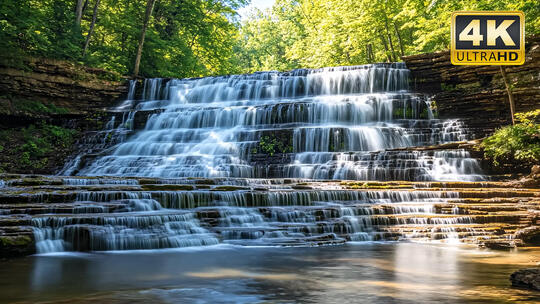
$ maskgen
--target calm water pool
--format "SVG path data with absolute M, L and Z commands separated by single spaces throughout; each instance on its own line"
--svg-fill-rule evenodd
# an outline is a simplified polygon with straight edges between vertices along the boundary
M 341 246 L 302 248 L 278 248 L 274 247 L 254 248 L 222 246 L 208 248 L 167 251 L 151 251 L 44 256 L 37 256 L 0 262 L 0 297 L 2 302 L 26 302 L 47 301 L 71 303 L 274 303 L 437 303 L 500 303 L 516 301 L 532 302 L 540 301 L 540 293 L 510 288 L 509 274 L 518 269 L 537 264 L 540 259 L 539 248 L 529 248 L 515 252 L 484 251 L 459 245 L 404 243 L 360 243 Z

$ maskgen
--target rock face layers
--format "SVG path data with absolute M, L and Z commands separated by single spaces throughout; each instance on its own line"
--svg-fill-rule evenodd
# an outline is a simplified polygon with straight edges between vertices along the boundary
M 11 67 L 0 64 L 0 152 L 0 171 L 49 174 L 57 172 L 64 164 L 67 157 L 79 149 L 73 144 L 88 131 L 102 129 L 104 122 L 109 120 L 107 110 L 114 106 L 115 102 L 127 93 L 126 83 L 120 76 L 104 70 L 86 67 L 63 61 L 44 59 L 26 59 L 23 63 L 23 67 Z
M 286 246 L 308 246 L 342 244 L 347 241 L 398 241 L 402 240 L 476 243 L 491 248 L 510 248 L 527 244 L 516 238 L 516 232 L 538 224 L 537 214 L 540 206 L 540 191 L 536 188 L 525 188 L 506 182 L 409 182 L 319 181 L 296 179 L 184 178 L 177 179 L 94 177 L 56 177 L 3 174 L 0 179 L 0 256 L 23 256 L 37 252 L 125 250 L 171 248 L 220 244 Z
M 86 114 L 112 106 L 127 90 L 125 82 L 119 80 L 120 76 L 108 71 L 81 66 L 65 61 L 46 59 L 29 59 L 24 69 L 18 69 L 0 65 L 0 89 L 3 93 L 1 104 L 6 105 L 8 100 L 13 103 L 22 98 L 26 98 L 39 101 L 68 109 L 70 114 Z M 17 106 L 13 104 L 6 107 L 3 114 L 9 114 L 9 109 L 13 109 Z
M 412 90 L 432 94 L 437 106 L 440 118 L 460 118 L 465 120 L 469 127 L 475 129 L 475 133 L 481 137 L 492 132 L 495 128 L 511 123 L 508 97 L 501 74 L 499 66 L 455 66 L 450 63 L 450 51 L 438 52 L 402 57 L 411 72 L 411 82 Z M 518 66 L 507 66 L 506 70 L 516 104 L 516 112 L 529 111 L 540 107 L 540 35 L 527 38 L 525 64 Z

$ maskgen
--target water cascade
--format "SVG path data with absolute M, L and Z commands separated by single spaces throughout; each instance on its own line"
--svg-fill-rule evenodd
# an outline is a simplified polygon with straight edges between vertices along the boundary
M 147 79 L 139 90 L 133 80 L 127 100 L 115 110 L 119 112 L 99 136 L 114 137 L 114 146 L 84 165 L 77 159 L 66 165 L 62 175 L 76 174 L 81 177 L 61 178 L 62 193 L 39 193 L 33 199 L 49 203 L 49 207 L 34 211 L 32 221 L 38 252 L 149 249 L 210 245 L 221 243 L 241 245 L 324 245 L 352 241 L 465 238 L 483 234 L 476 220 L 458 207 L 461 192 L 450 189 L 422 189 L 422 183 L 437 181 L 478 181 L 484 178 L 477 163 L 465 150 L 425 150 L 412 148 L 469 139 L 469 133 L 458 120 L 435 119 L 428 97 L 408 91 L 409 72 L 403 64 L 396 63 L 311 70 L 303 69 L 283 73 L 271 72 L 193 79 Z M 369 189 L 370 182 L 352 187 L 336 182 L 318 183 L 322 180 L 411 181 L 405 189 Z M 105 144 L 95 139 L 95 145 Z
M 468 134 L 457 120 L 434 120 L 429 98 L 408 91 L 408 71 L 403 64 L 396 63 L 311 70 L 302 69 L 284 73 L 272 72 L 194 79 L 150 79 L 145 81 L 140 100 L 135 100 L 135 85 L 131 86 L 128 100 L 119 107 L 124 110 L 122 127 L 128 125 L 133 129 L 133 119 L 137 112 L 147 115 L 145 126 L 115 147 L 114 152 L 99 158 L 79 171 L 79 175 L 96 175 L 170 177 L 240 177 L 251 178 L 294 177 L 324 179 L 366 179 L 389 180 L 393 179 L 422 180 L 482 180 L 478 167 L 465 151 L 455 151 L 447 155 L 422 152 L 414 153 L 397 153 L 388 149 L 430 145 L 468 139 Z M 266 163 L 260 166 L 253 162 L 253 155 L 262 150 L 273 153 L 288 153 L 290 161 L 285 164 Z M 272 167 L 273 171 L 260 169 Z

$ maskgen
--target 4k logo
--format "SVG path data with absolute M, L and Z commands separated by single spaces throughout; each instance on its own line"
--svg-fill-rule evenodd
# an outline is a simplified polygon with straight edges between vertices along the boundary
M 473 11 L 463 11 L 459 12 L 454 12 L 452 16 L 451 32 L 451 62 L 455 65 L 520 65 L 524 63 L 525 59 L 524 26 L 524 15 L 521 11 L 503 12 Z

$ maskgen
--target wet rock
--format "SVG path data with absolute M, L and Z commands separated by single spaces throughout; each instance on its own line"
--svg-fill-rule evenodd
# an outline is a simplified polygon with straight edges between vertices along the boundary
M 221 185 L 223 186 L 218 186 L 211 189 L 213 191 L 229 191 L 246 190 L 250 190 L 250 188 L 248 187 L 239 186 L 225 185 Z
M 513 249 L 517 246 L 511 241 L 507 240 L 487 240 L 480 244 L 480 246 L 486 248 L 494 250 L 508 250 Z
M 527 269 L 522 269 L 515 272 L 511 274 L 510 279 L 512 286 L 517 287 L 525 288 L 535 290 L 540 290 L 540 268 L 529 268 Z
M 462 66 L 458 67 L 451 64 L 449 51 L 444 51 L 401 57 L 411 72 L 411 85 L 413 90 L 433 94 L 432 98 L 437 104 L 437 108 L 440 118 L 462 118 L 477 138 L 483 137 L 490 134 L 497 128 L 511 123 L 506 91 L 498 66 Z M 540 87 L 538 87 L 540 62 L 538 59 L 540 55 L 540 35 L 528 37 L 526 43 L 526 59 L 524 64 L 519 66 L 507 67 L 506 71 L 513 84 L 513 90 L 514 98 L 520 101 L 516 105 L 516 112 L 523 112 L 538 109 L 538 97 L 540 93 Z M 512 172 L 516 172 L 517 166 L 507 168 Z M 519 167 L 520 171 L 526 167 Z
M 144 191 L 188 191 L 193 190 L 196 188 L 192 185 L 184 185 L 166 184 L 160 185 L 162 184 L 146 184 L 141 187 Z
M 292 189 L 301 190 L 308 190 L 313 189 L 313 187 L 308 185 L 296 184 L 297 185 L 292 185 L 291 187 Z
M 10 235 L 6 236 L 0 235 L 0 257 L 18 257 L 23 256 L 30 255 L 35 253 L 35 244 L 32 234 L 25 233 L 20 235 Z
M 540 226 L 532 226 L 516 231 L 515 236 L 515 238 L 523 240 L 524 243 L 532 245 L 540 245 Z

